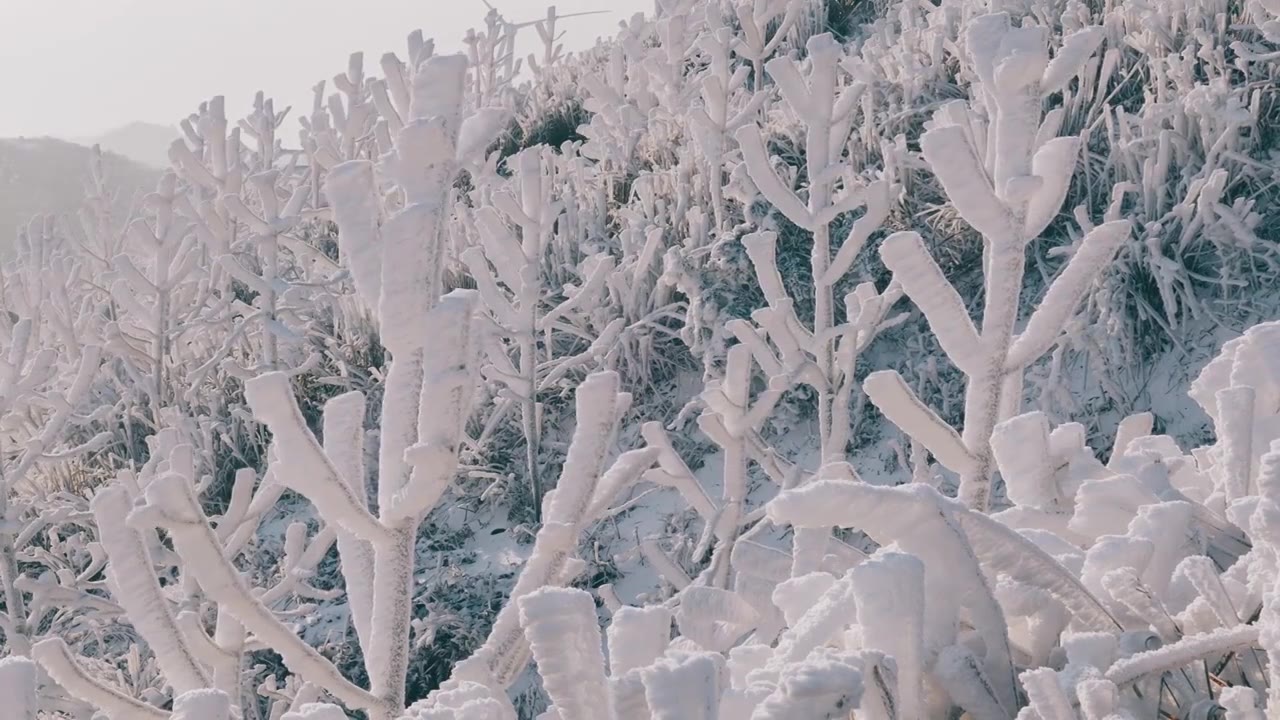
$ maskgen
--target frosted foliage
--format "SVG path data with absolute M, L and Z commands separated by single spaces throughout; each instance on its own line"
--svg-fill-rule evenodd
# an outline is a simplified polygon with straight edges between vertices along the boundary
M 154 190 L 122 204 L 95 149 L 79 213 L 27 222 L 0 267 L 0 695 L 3 720 L 1123 720 L 1280 718 L 1280 327 L 1276 275 L 1280 6 L 1273 0 L 1142 3 L 774 0 L 659 0 L 585 52 L 564 51 L 576 13 L 510 19 L 494 8 L 451 55 L 419 32 L 373 62 L 356 52 L 296 110 L 259 93 L 240 120 L 215 96 L 184 118 Z

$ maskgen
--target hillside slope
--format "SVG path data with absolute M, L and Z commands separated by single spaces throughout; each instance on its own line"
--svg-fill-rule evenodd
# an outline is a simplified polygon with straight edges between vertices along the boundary
M 176 128 L 152 123 L 134 122 L 91 138 L 76 138 L 73 142 L 88 147 L 98 145 L 104 150 L 124 157 L 136 163 L 151 168 L 163 169 L 169 166 L 168 150 L 172 142 L 180 136 Z
M 89 178 L 92 148 L 48 137 L 0 139 L 0 254 L 7 253 L 19 227 L 36 215 L 73 213 L 80 209 L 85 196 L 85 184 Z M 126 213 L 135 194 L 153 189 L 160 172 L 109 152 L 104 154 L 104 170 L 109 186 L 116 191 L 116 212 Z

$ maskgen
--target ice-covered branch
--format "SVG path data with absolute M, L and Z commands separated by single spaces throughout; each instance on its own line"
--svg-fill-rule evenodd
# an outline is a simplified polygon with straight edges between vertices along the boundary
M 382 269 L 379 229 L 379 211 L 374 199 L 375 188 L 372 163 L 365 160 L 352 160 L 336 166 L 326 175 L 324 190 L 333 211 L 334 220 L 338 227 L 340 240 L 339 249 L 352 275 L 356 290 L 369 308 L 375 308 L 381 295 Z
M 893 370 L 875 371 L 865 379 L 863 387 L 869 398 L 886 417 L 910 436 L 921 443 L 945 466 L 955 472 L 963 473 L 972 467 L 974 460 L 959 435 L 935 413 L 920 401 L 898 373 Z
M 586 720 L 597 717 L 602 708 L 608 707 L 609 698 L 601 636 L 596 618 L 594 601 L 589 593 L 577 589 L 543 588 L 519 598 L 520 622 L 548 693 L 561 720 Z
M 457 460 L 476 382 L 481 330 L 476 318 L 480 298 L 475 291 L 455 290 L 441 299 L 425 319 L 426 332 L 440 347 L 433 352 L 427 353 L 422 364 L 422 384 L 418 420 L 419 443 L 406 450 L 406 460 L 413 466 L 407 484 L 392 497 L 389 505 L 380 509 L 382 523 L 393 527 L 407 519 L 415 523 L 437 504 L 456 472 Z
M 106 712 L 112 718 L 147 720 L 168 720 L 170 714 L 157 708 L 138 701 L 102 684 L 88 675 L 78 663 L 67 644 L 61 638 L 50 638 L 35 644 L 32 648 L 32 657 L 42 666 L 52 679 L 74 696 Z
M 37 678 L 36 665 L 30 659 L 18 656 L 11 656 L 0 660 L 0 687 L 8 707 L 6 711 L 13 720 L 37 720 Z
M 1112 665 L 1106 672 L 1106 678 L 1120 687 L 1134 682 L 1146 675 L 1174 670 L 1200 659 L 1246 648 L 1258 644 L 1260 629 L 1256 626 L 1243 625 L 1201 634 L 1188 636 L 1173 644 L 1131 656 Z
M 186 479 L 176 474 L 169 474 L 153 480 L 146 492 L 147 504 L 132 513 L 130 523 L 159 525 L 170 533 L 176 550 L 207 595 L 234 614 L 245 627 L 276 650 L 294 671 L 355 708 L 380 709 L 384 703 L 343 678 L 336 667 L 282 624 L 253 594 L 242 576 L 224 557 L 214 533 L 192 495 Z
M 245 386 L 245 396 L 256 417 L 271 429 L 280 464 L 276 469 L 277 478 L 287 486 L 304 495 L 314 503 L 328 522 L 342 527 L 368 541 L 379 541 L 386 535 L 385 528 L 367 510 L 363 499 L 355 495 L 354 482 L 344 480 L 306 426 L 296 402 L 288 376 L 282 372 L 270 372 L 248 381 Z
M 1126 219 L 1098 225 L 1087 234 L 1067 265 L 1054 280 L 1024 329 L 1012 344 L 1007 365 L 1010 371 L 1016 371 L 1042 356 L 1057 340 L 1059 334 L 1075 311 L 1088 286 L 1111 260 L 1122 242 L 1130 236 L 1131 224 Z
M 124 608 L 133 625 L 148 643 L 177 694 L 206 687 L 209 681 L 203 668 L 189 647 L 155 576 L 152 558 L 142 535 L 125 522 L 133 506 L 126 490 L 119 484 L 100 490 L 93 500 L 92 507 L 100 531 L 100 540 L 110 560 L 109 572 L 116 589 L 115 595 Z
M 577 543 L 578 535 L 592 501 L 605 459 L 613 441 L 620 412 L 630 401 L 630 396 L 618 392 L 619 377 L 610 371 L 591 374 L 579 387 L 576 399 L 577 423 L 559 483 L 554 491 L 547 495 L 543 529 L 539 531 L 532 552 L 511 593 L 511 601 L 499 612 L 492 631 L 484 644 L 466 663 L 486 667 L 488 676 L 498 690 L 504 690 L 528 663 L 528 648 L 520 631 L 517 612 L 519 599 L 542 587 L 561 585 L 571 579 L 565 576 L 566 567 Z
M 353 391 L 330 399 L 324 406 L 323 422 L 324 452 L 331 459 L 334 469 L 355 495 L 356 501 L 364 504 L 368 493 L 365 468 L 364 418 L 366 406 L 364 395 Z M 362 649 L 367 653 L 371 629 L 374 553 L 372 543 L 339 526 L 337 537 L 337 545 L 353 623 Z
M 973 370 L 979 361 L 980 339 L 961 297 L 929 254 L 918 234 L 913 232 L 897 232 L 886 239 L 879 252 L 885 265 L 902 285 L 907 296 L 921 309 L 940 345 L 954 364 L 964 371 Z

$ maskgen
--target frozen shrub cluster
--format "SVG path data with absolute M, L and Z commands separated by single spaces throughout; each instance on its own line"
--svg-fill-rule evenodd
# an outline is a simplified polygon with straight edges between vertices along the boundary
M 1268 0 L 1243 3 L 887 2 L 861 27 L 844 4 L 814 0 L 658 0 L 654 15 L 623 21 L 616 37 L 576 56 L 558 47 L 562 14 L 522 26 L 492 12 L 458 55 L 442 55 L 418 31 L 368 73 L 362 54 L 316 92 L 296 143 L 281 137 L 288 113 L 260 94 L 249 117 L 234 123 L 214 97 L 184 121 L 169 170 L 127 217 L 116 216 L 99 166 L 80 217 L 32 220 L 0 275 L 0 686 L 7 717 L 209 720 L 656 720 L 1261 718 L 1280 712 L 1280 331 L 1275 315 L 1280 8 Z M 1207 444 L 1186 449 L 1148 412 L 1127 415 L 1099 448 L 1096 416 L 1064 417 L 1050 398 L 1078 391 L 1072 368 L 1100 369 L 1102 387 L 1129 393 L 1135 377 L 1118 369 L 1212 327 L 1253 324 L 1224 343 L 1185 393 L 1212 423 Z M 462 584 L 512 566 L 478 609 L 442 619 L 436 579 Z M 878 470 L 857 430 L 879 421 L 900 462 Z M 444 622 L 463 622 L 479 640 L 447 657 L 433 641 Z M 521 27 L 536 31 L 543 49 L 523 62 L 512 51 Z M 458 570 L 449 532 L 489 565 Z M 927 333 L 938 354 L 910 357 L 903 337 Z M 943 365 L 958 381 L 924 387 Z M 448 676 L 422 678 L 424 657 Z

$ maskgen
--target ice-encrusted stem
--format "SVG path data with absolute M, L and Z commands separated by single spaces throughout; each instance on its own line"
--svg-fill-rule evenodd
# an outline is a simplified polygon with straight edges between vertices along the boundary
M 740 344 L 730 348 L 726 355 L 725 374 L 722 379 L 709 381 L 701 396 L 707 408 L 698 419 L 699 428 L 723 450 L 722 500 L 710 529 L 719 543 L 712 561 L 716 564 L 710 581 L 713 587 L 729 587 L 729 558 L 740 531 L 747 497 L 748 437 L 764 422 L 782 395 L 782 390 L 776 387 L 765 389 L 751 404 L 750 389 L 752 369 L 752 353 L 749 347 Z
M 741 36 L 732 39 L 732 48 L 737 55 L 750 61 L 753 69 L 754 81 L 753 88 L 758 89 L 763 88 L 765 62 L 776 50 L 797 22 L 804 10 L 802 0 L 783 0 L 779 2 L 738 3 L 734 10 Z
M 212 639 L 216 653 L 207 664 L 212 670 L 213 686 L 226 694 L 239 705 L 242 691 L 242 676 L 247 633 L 243 624 L 229 611 L 220 607 L 217 614 L 214 634 Z M 207 637 L 202 628 L 197 628 L 201 638 Z
M 803 123 L 807 186 L 803 199 L 775 170 L 759 125 L 747 122 L 735 134 L 751 184 L 787 219 L 812 235 L 810 258 L 814 315 L 809 327 L 799 318 L 777 266 L 777 233 L 769 231 L 754 232 L 741 239 L 769 306 L 751 313 L 755 325 L 735 321 L 729 329 L 750 354 L 768 378 L 768 389 L 748 412 L 745 400 L 723 404 L 743 408 L 735 414 L 713 407 L 726 423 L 744 417 L 757 424 L 747 434 L 753 434 L 783 391 L 798 381 L 813 387 L 817 398 L 819 467 L 843 462 L 852 430 L 851 406 L 857 357 L 880 331 L 897 320 L 886 321 L 888 311 L 901 296 L 901 285 L 893 282 L 880 293 L 872 283 L 863 283 L 845 297 L 845 322 L 838 324 L 833 289 L 847 274 L 859 252 L 887 216 L 897 188 L 884 178 L 861 187 L 850 180 L 844 149 L 866 85 L 859 82 L 842 82 L 840 69 L 844 51 L 829 33 L 808 38 L 806 67 L 791 57 L 777 57 L 765 65 L 785 101 Z M 802 575 L 823 559 L 829 529 L 805 528 L 796 533 L 793 572 Z M 740 517 L 730 473 L 742 474 L 742 443 L 731 434 L 726 449 L 725 515 L 733 521 Z M 716 585 L 728 584 L 727 559 L 732 553 L 737 528 L 726 520 L 719 528 L 731 532 L 727 540 L 721 532 L 716 554 L 721 560 L 710 577 Z M 833 258 L 831 250 L 831 224 L 844 214 L 861 207 L 865 208 Z
M 91 504 L 99 529 L 99 539 L 110 560 L 109 574 L 117 589 L 116 595 L 134 627 L 147 642 L 155 656 L 165 677 L 178 694 L 208 686 L 209 678 L 188 646 L 156 578 L 151 555 L 142 535 L 125 522 L 133 506 L 124 486 L 117 484 L 99 491 Z
M 375 197 L 374 165 L 368 160 L 351 160 L 335 166 L 325 176 L 324 193 L 331 206 L 334 220 L 338 228 L 340 258 L 351 274 L 356 293 L 370 310 L 376 310 L 381 293 L 382 258 L 379 228 L 379 209 Z
M 730 56 L 733 45 L 732 30 L 728 27 L 713 27 L 699 36 L 696 45 L 708 62 L 708 67 L 701 79 L 700 90 L 702 105 L 691 108 L 689 112 L 691 124 L 695 130 L 694 139 L 706 157 L 708 168 L 708 185 L 716 233 L 727 230 L 723 182 L 724 163 L 730 134 L 754 117 L 768 97 L 763 92 L 753 92 L 743 107 L 732 114 L 731 102 L 737 91 L 745 86 L 752 69 L 744 64 L 733 68 Z
M 895 370 L 879 370 L 868 375 L 863 386 L 869 398 L 889 420 L 921 444 L 945 467 L 956 472 L 970 471 L 975 461 L 958 433 L 918 399 L 900 375 Z
M 429 336 L 441 344 L 435 351 L 424 355 L 420 394 L 416 422 L 418 440 L 405 454 L 411 469 L 406 484 L 380 507 L 380 521 L 391 530 L 391 541 L 374 545 L 374 587 L 369 667 L 372 677 L 385 670 L 386 698 L 390 705 L 402 704 L 408 661 L 408 638 L 412 615 L 412 585 L 417 531 L 425 515 L 438 503 L 454 476 L 476 382 L 480 342 L 476 316 L 479 296 L 473 291 L 450 292 L 422 323 Z
M 587 720 L 598 717 L 609 705 L 609 688 L 605 672 L 605 662 L 601 647 L 601 637 L 592 596 L 583 590 L 547 587 L 518 598 L 520 622 L 548 694 L 561 720 Z
M 810 42 L 808 47 L 811 65 L 808 92 L 801 96 L 808 102 L 800 104 L 793 93 L 789 98 L 795 107 L 807 109 L 805 142 L 806 158 L 811 174 L 825 173 L 831 164 L 834 141 L 833 117 L 836 101 L 836 65 L 841 53 L 838 45 L 830 42 L 830 35 L 827 43 Z M 830 228 L 826 222 L 817 222 L 812 228 L 811 266 L 815 283 L 813 335 L 822 339 L 834 322 L 832 286 L 826 279 L 830 258 Z M 830 387 L 819 390 L 818 415 L 824 461 L 843 456 L 844 448 L 828 447 L 833 428 L 832 407 L 833 398 Z M 829 208 L 831 200 L 830 182 L 814 181 L 812 174 L 808 197 L 808 213 L 815 219 Z M 828 343 L 822 343 L 817 352 L 817 366 L 829 383 L 835 384 L 832 377 L 833 349 Z M 766 66 L 774 74 L 773 67 L 791 66 L 792 60 L 779 58 L 769 62 Z M 784 86 L 784 92 L 798 93 L 801 89 Z M 786 73 L 777 73 L 781 77 L 786 77 Z
M 896 696 L 898 700 L 898 717 L 902 720 L 924 720 L 923 681 L 926 660 L 925 655 L 923 626 L 925 615 L 925 568 L 923 563 L 912 555 L 881 550 L 848 572 L 857 604 L 857 615 L 864 648 L 878 651 L 894 658 L 897 668 Z
M 1105 678 L 1121 687 L 1136 682 L 1147 675 L 1161 673 L 1181 667 L 1196 660 L 1254 646 L 1258 643 L 1261 630 L 1257 625 L 1242 625 L 1232 628 L 1223 628 L 1209 632 L 1187 636 L 1174 643 L 1120 660 L 1107 669 Z
M 1006 389 L 1005 363 L 1012 340 L 1021 290 L 1025 258 L 1022 239 L 1018 238 L 1011 241 L 989 240 L 991 258 L 988 263 L 982 327 L 980 338 L 980 358 L 975 364 L 975 372 L 969 376 L 964 405 L 964 422 L 961 436 L 975 460 L 968 473 L 961 475 L 958 497 L 970 507 L 984 511 L 989 503 L 991 475 L 995 464 L 990 447 L 990 438 L 996 425 L 1002 420 L 1003 394 Z M 1017 391 L 1021 393 L 1021 382 L 1016 382 Z
M 303 422 L 283 373 L 265 373 L 247 384 L 246 395 L 255 413 L 272 431 L 280 461 L 280 479 L 312 500 L 329 525 L 351 534 L 345 544 L 355 552 L 343 562 L 355 563 L 372 551 L 372 568 L 352 569 L 354 580 L 368 574 L 369 587 L 353 590 L 353 609 L 358 612 L 357 627 L 367 622 L 361 641 L 368 643 L 367 666 L 386 707 L 402 706 L 411 614 L 411 582 L 417 530 L 423 518 L 444 493 L 455 471 L 463 426 L 470 411 L 470 397 L 475 384 L 478 349 L 475 320 L 478 298 L 474 291 L 457 291 L 444 298 L 419 321 L 421 334 L 440 344 L 434 353 L 421 353 L 420 396 L 414 401 L 414 443 L 402 462 L 410 468 L 407 480 L 393 493 L 388 488 L 376 519 L 365 508 L 359 437 L 362 432 L 363 399 L 353 395 L 336 397 L 326 409 L 326 426 L 333 434 L 327 437 L 328 452 L 321 448 Z
M 1234 386 L 1217 391 L 1216 398 L 1218 410 L 1217 421 L 1219 463 L 1215 468 L 1215 476 L 1229 503 L 1257 492 L 1252 489 L 1254 422 L 1256 390 L 1248 386 Z
M 309 189 L 304 183 L 296 186 L 283 208 L 276 193 L 281 173 L 272 167 L 247 178 L 258 194 L 262 215 L 255 213 L 247 207 L 238 195 L 228 195 L 223 198 L 223 204 L 231 215 L 249 228 L 261 258 L 260 281 L 255 284 L 259 290 L 263 315 L 262 350 L 262 367 L 268 370 L 277 369 L 279 358 L 278 339 L 275 327 L 279 317 L 279 291 L 282 269 L 280 256 L 281 236 L 300 222 L 303 205 L 309 193 Z M 235 274 L 242 276 L 251 274 L 234 256 L 228 255 L 222 257 L 223 264 Z
M 598 502 L 596 495 L 604 464 L 615 438 L 620 417 L 630 403 L 630 395 L 619 392 L 619 376 L 612 372 L 598 372 L 591 375 L 579 386 L 575 400 L 577 423 L 558 485 L 546 498 L 544 523 L 535 540 L 533 550 L 510 595 L 510 600 L 499 613 L 485 643 L 469 658 L 455 668 L 454 679 L 472 679 L 492 687 L 495 692 L 504 692 L 529 662 L 529 649 L 519 625 L 518 604 L 520 598 L 543 587 L 563 585 L 571 580 L 570 571 L 580 530 L 590 518 L 587 511 Z M 646 468 L 636 467 L 637 476 Z
M 367 493 L 364 451 L 364 418 L 366 407 L 364 394 L 350 391 L 326 401 L 323 413 L 324 453 L 331 461 L 339 477 L 351 491 L 356 502 L 367 507 Z M 374 587 L 373 561 L 374 555 L 373 543 L 339 525 L 337 536 L 337 546 L 353 624 L 362 650 L 367 656 L 372 629 L 371 618 Z
M 0 696 L 4 697 L 7 705 L 6 712 L 12 720 L 37 720 L 37 681 L 36 664 L 30 659 L 19 656 L 11 656 L 0 660 Z
M 720 653 L 701 652 L 684 654 L 662 659 L 640 671 L 646 698 L 654 720 L 716 720 L 719 716 L 719 702 L 725 674 L 724 658 Z
M 671 612 L 661 604 L 639 608 L 626 606 L 616 611 L 608 628 L 609 672 L 614 677 L 619 677 L 631 671 L 645 667 L 661 657 L 669 645 L 672 619 Z
M 145 197 L 144 202 L 151 220 L 139 218 L 128 225 L 128 233 L 138 251 L 136 258 L 144 263 L 145 271 L 135 265 L 134 257 L 127 253 L 121 253 L 111 260 L 118 278 L 110 285 L 111 296 L 119 306 L 118 312 L 133 323 L 149 342 L 147 367 L 136 369 L 137 374 L 149 373 L 149 386 L 147 391 L 155 424 L 162 423 L 160 411 L 169 404 L 167 394 L 171 336 L 176 322 L 174 301 L 176 288 L 193 272 L 198 254 L 190 223 L 176 213 L 177 177 L 170 171 L 161 176 L 154 191 Z M 124 363 L 133 362 L 128 353 L 122 353 Z

